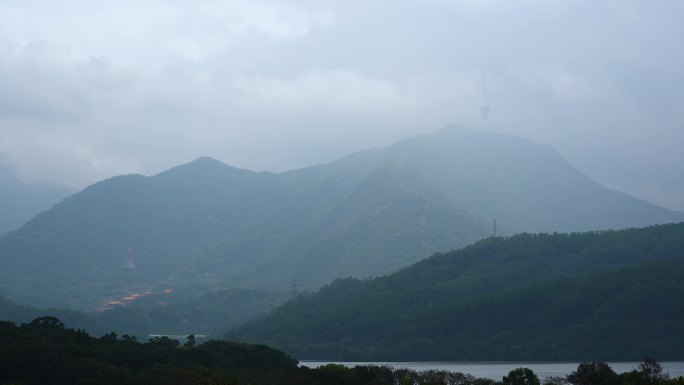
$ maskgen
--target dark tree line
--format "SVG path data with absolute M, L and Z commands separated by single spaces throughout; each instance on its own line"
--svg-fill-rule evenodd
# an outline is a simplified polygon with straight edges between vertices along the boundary
M 237 383 L 240 378 L 256 379 L 283 371 L 297 370 L 297 361 L 280 351 L 261 345 L 254 345 L 224 341 L 210 341 L 201 345 L 195 345 L 191 337 L 182 347 L 178 341 L 164 337 L 152 339 L 145 343 L 138 342 L 135 337 L 125 335 L 119 338 L 114 332 L 96 338 L 81 330 L 67 329 L 57 318 L 49 316 L 40 318 L 20 326 L 4 321 L 0 321 L 0 384 L 130 384 L 190 384 Z
M 531 369 L 521 368 L 513 370 L 500 381 L 473 377 L 467 374 L 435 370 L 417 372 L 412 370 L 373 366 L 358 366 L 353 368 L 332 364 L 313 369 L 298 366 L 297 361 L 280 351 L 261 345 L 253 345 L 223 341 L 212 341 L 197 345 L 192 337 L 183 344 L 165 337 L 152 339 L 145 343 L 138 342 L 135 338 L 127 335 L 120 337 L 113 332 L 96 339 L 81 330 L 67 329 L 57 318 L 49 316 L 18 326 L 10 322 L 0 321 L 0 385 L 118 384 L 131 385 L 163 384 L 188 385 L 400 385 L 541 385 L 540 380 Z M 636 370 L 618 375 L 603 362 L 584 362 L 571 374 L 565 378 L 549 378 L 542 382 L 546 385 L 684 385 L 684 377 L 670 379 L 654 359 L 646 359 Z

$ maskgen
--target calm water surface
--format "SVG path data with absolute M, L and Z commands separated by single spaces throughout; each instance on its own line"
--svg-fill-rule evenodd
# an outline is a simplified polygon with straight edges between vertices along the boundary
M 332 363 L 344 365 L 350 367 L 367 365 L 388 366 L 395 368 L 408 368 L 416 371 L 433 370 L 445 370 L 470 374 L 476 377 L 499 380 L 513 369 L 523 367 L 531 369 L 541 379 L 551 376 L 565 376 L 577 369 L 579 362 L 340 362 L 318 361 L 300 361 L 300 365 L 312 368 Z M 684 376 L 684 362 L 660 362 L 664 372 L 669 372 L 671 377 Z M 609 364 L 615 372 L 621 373 L 638 368 L 639 362 L 614 362 Z

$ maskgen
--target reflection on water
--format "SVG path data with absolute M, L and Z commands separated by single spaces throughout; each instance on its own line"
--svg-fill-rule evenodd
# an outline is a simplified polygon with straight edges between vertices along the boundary
M 312 368 L 332 363 L 344 365 L 350 367 L 367 365 L 388 366 L 395 368 L 408 368 L 416 371 L 433 370 L 445 370 L 470 374 L 476 377 L 499 380 L 513 369 L 523 367 L 531 369 L 541 379 L 551 376 L 566 376 L 576 369 L 580 362 L 340 362 L 318 361 L 300 361 L 300 365 Z M 670 373 L 671 377 L 684 376 L 684 362 L 660 362 L 664 372 Z M 609 364 L 615 372 L 621 373 L 638 368 L 639 362 L 618 362 Z

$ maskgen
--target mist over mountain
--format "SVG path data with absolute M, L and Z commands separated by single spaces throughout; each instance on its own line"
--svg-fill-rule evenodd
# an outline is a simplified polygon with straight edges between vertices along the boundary
M 74 310 L 52 308 L 48 309 L 31 307 L 26 305 L 21 305 L 0 296 L 0 320 L 5 321 L 10 321 L 18 324 L 27 323 L 37 318 L 49 315 L 58 318 L 67 325 L 74 328 L 85 330 L 96 335 L 100 335 L 110 331 L 92 314 Z
M 448 0 L 62 1 L 0 1 L 0 385 L 114 384 L 479 385 L 568 385 L 684 385 L 684 231 L 684 49 L 684 1 L 508 1 Z M 369 365 L 346 369 L 347 362 L 402 362 L 402 368 Z M 326 361 L 315 370 L 296 359 Z M 458 362 L 494 362 L 490 365 L 442 365 Z M 567 362 L 581 362 L 573 374 Z
M 42 211 L 49 209 L 52 205 L 57 203 L 62 199 L 73 193 L 70 189 L 42 183 L 25 183 L 18 179 L 10 166 L 3 163 L 0 155 L 0 234 L 17 229 L 37 214 Z
M 413 137 L 384 148 L 358 152 L 332 163 L 283 173 L 255 172 L 234 168 L 209 158 L 202 158 L 151 177 L 136 175 L 119 176 L 96 183 L 40 214 L 16 231 L 0 238 L 0 294 L 25 304 L 92 309 L 109 299 L 136 293 L 152 292 L 173 288 L 181 299 L 223 289 L 250 288 L 292 291 L 315 288 L 342 276 L 366 277 L 387 274 L 437 251 L 449 250 L 491 235 L 495 218 L 499 234 L 511 234 L 522 231 L 564 231 L 620 228 L 676 221 L 682 215 L 619 192 L 608 190 L 570 165 L 551 148 L 508 135 L 475 132 L 455 125 L 430 134 Z

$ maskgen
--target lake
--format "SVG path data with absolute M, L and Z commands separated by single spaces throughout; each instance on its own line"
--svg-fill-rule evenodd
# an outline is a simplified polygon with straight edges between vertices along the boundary
M 386 366 L 397 368 L 408 368 L 416 371 L 433 370 L 444 370 L 469 374 L 475 377 L 499 380 L 513 369 L 522 367 L 531 369 L 542 380 L 550 376 L 565 376 L 577 369 L 579 362 L 340 362 L 318 361 L 300 361 L 300 365 L 312 368 L 332 363 L 344 365 L 350 367 L 367 365 Z M 684 362 L 660 362 L 664 372 L 669 372 L 671 377 L 684 376 Z M 621 373 L 638 368 L 639 362 L 615 362 L 608 363 L 615 372 Z

